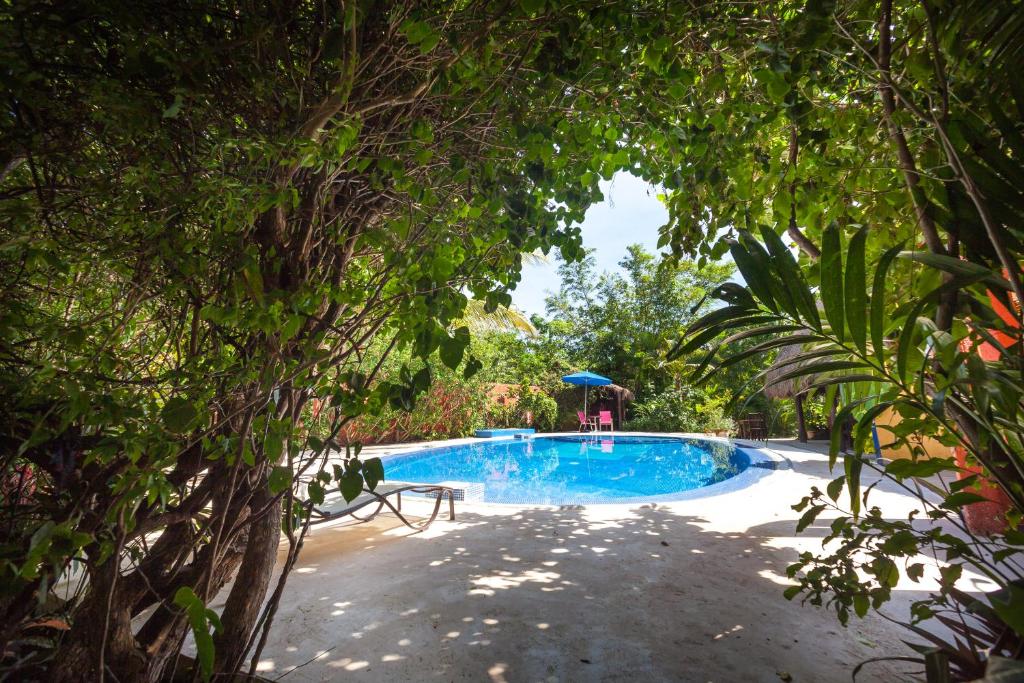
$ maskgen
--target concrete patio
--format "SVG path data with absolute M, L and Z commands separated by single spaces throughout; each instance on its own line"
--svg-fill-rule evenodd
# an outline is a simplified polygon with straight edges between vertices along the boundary
M 793 531 L 798 514 L 790 508 L 814 485 L 821 487 L 830 479 L 823 444 L 808 446 L 774 440 L 768 448 L 783 460 L 779 470 L 741 490 L 679 503 L 549 508 L 458 503 L 456 522 L 438 520 L 427 532 L 412 535 L 392 517 L 382 516 L 368 525 L 335 524 L 314 529 L 289 583 L 258 671 L 267 678 L 296 681 L 849 681 L 852 668 L 868 658 L 907 654 L 907 632 L 872 613 L 864 620 L 853 619 L 845 632 L 830 611 L 784 600 L 785 569 L 801 550 L 818 548 L 828 528 L 825 518 L 798 536 Z M 934 567 L 920 584 L 902 583 L 886 612 L 903 617 L 909 604 L 933 586 Z M 891 516 L 905 515 L 914 501 L 893 486 L 880 486 L 871 499 Z M 905 663 L 868 664 L 857 680 L 913 680 Z

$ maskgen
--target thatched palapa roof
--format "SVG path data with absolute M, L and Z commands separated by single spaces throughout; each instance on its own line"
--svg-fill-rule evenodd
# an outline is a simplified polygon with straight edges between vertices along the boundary
M 615 384 L 611 384 L 603 387 L 610 390 L 615 394 L 620 397 L 620 400 L 627 402 L 631 402 L 635 400 L 635 395 L 628 389 Z
M 765 385 L 763 393 L 769 398 L 774 399 L 792 398 L 808 389 L 814 380 L 814 375 L 808 375 L 780 381 L 781 377 L 798 369 L 803 363 L 793 360 L 805 352 L 802 344 L 794 344 L 781 347 L 774 363 L 765 374 Z

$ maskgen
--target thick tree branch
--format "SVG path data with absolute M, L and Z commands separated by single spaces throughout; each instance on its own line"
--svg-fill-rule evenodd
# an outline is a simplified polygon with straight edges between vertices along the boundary
M 795 124 L 791 127 L 788 154 L 788 161 L 790 170 L 794 175 L 789 187 L 790 197 L 790 215 L 787 233 L 807 256 L 814 260 L 820 259 L 821 251 L 797 226 L 796 182 L 799 142 L 797 128 Z
M 891 140 L 895 148 L 906 186 L 914 206 L 918 226 L 930 251 L 937 254 L 946 254 L 945 249 L 931 213 L 930 202 L 920 186 L 920 176 L 902 128 L 895 119 L 896 105 L 891 75 L 891 42 L 892 0 L 882 0 L 882 9 L 879 24 L 878 68 L 880 75 L 879 91 L 883 107 L 883 117 Z

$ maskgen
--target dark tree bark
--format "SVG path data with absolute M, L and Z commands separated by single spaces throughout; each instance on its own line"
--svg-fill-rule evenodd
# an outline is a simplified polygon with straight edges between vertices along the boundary
M 798 441 L 805 444 L 808 440 L 808 436 L 806 428 L 803 406 L 803 394 L 798 394 L 794 397 L 796 409 L 796 414 L 798 429 Z
M 914 206 L 918 225 L 930 251 L 937 254 L 946 254 L 945 249 L 931 213 L 931 204 L 920 185 L 920 175 L 902 128 L 896 120 L 896 102 L 891 79 L 891 38 L 892 4 L 891 0 L 883 0 L 881 16 L 878 24 L 879 32 L 878 61 L 880 76 L 879 92 L 883 107 L 883 117 L 891 140 L 895 148 L 906 187 Z
M 264 598 L 267 594 L 277 557 L 281 533 L 281 499 L 271 496 L 265 487 L 253 500 L 250 506 L 254 513 L 265 507 L 270 506 L 250 526 L 244 557 L 221 616 L 223 631 L 215 637 L 216 671 L 227 674 L 236 671 L 241 665 Z
M 820 249 L 799 229 L 796 217 L 796 168 L 798 157 L 799 143 L 797 126 L 793 125 L 790 132 L 788 155 L 788 162 L 794 174 L 794 178 L 789 187 L 790 197 L 790 215 L 787 229 L 787 233 L 805 254 L 813 260 L 819 259 L 821 255 Z

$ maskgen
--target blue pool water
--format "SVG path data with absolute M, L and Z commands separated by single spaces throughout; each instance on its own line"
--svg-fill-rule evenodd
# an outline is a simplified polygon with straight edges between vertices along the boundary
M 570 504 L 628 502 L 687 491 L 723 481 L 745 470 L 751 464 L 748 455 L 724 442 L 687 438 L 582 434 L 578 436 L 535 437 L 531 439 L 488 441 L 426 450 L 390 458 L 385 461 L 386 480 L 431 483 L 454 481 L 483 484 L 483 501 L 498 503 Z

